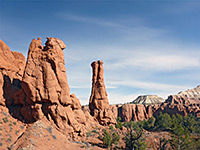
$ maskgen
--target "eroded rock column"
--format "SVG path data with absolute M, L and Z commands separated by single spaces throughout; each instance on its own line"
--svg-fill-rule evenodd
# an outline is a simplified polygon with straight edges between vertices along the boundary
M 97 61 L 95 61 L 91 64 L 93 73 L 92 80 L 92 89 L 90 98 L 89 102 L 89 106 L 92 117 L 93 115 L 100 123 L 101 124 L 106 125 L 111 123 L 115 123 L 116 122 L 109 105 L 109 100 L 108 102 L 107 94 L 104 82 L 104 76 L 103 61 L 101 60 Z
M 85 134 L 85 129 L 86 119 L 82 110 L 81 109 L 81 105 L 79 100 L 74 94 L 70 95 L 70 91 L 67 79 L 65 66 L 63 65 L 65 64 L 63 51 L 66 46 L 62 41 L 56 38 L 47 38 L 47 42 L 42 47 L 40 38 L 36 39 L 33 39 L 31 43 L 29 48 L 28 57 L 22 81 L 22 91 L 24 94 L 24 98 L 20 100 L 23 105 L 21 113 L 25 119 L 29 122 L 33 122 L 42 118 L 45 117 L 56 124 L 57 127 L 65 133 L 72 133 Z

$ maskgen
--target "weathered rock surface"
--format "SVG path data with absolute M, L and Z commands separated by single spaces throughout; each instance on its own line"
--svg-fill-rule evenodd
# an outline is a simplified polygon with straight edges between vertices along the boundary
M 0 41 L 0 105 L 6 106 L 4 105 L 13 103 L 13 99 L 14 93 L 18 91 L 21 87 L 21 85 L 20 81 L 22 78 L 25 65 L 25 58 L 22 53 L 14 52 L 12 52 L 8 46 L 1 40 Z
M 182 92 L 182 91 L 178 93 L 178 95 L 185 96 L 188 98 L 192 98 L 197 97 L 195 98 L 200 98 L 200 85 L 198 85 L 198 86 L 192 89 L 188 89 L 188 90 Z
M 12 52 L 4 42 L 0 41 L 0 110 L 0 136 L 7 137 L 0 141 L 0 149 L 70 149 L 83 149 L 83 143 L 76 143 L 68 141 L 68 138 L 75 140 L 80 141 L 86 137 L 86 132 L 100 126 L 98 122 L 88 113 L 83 111 L 79 100 L 75 94 L 70 94 L 64 63 L 64 59 L 63 50 L 66 46 L 62 41 L 56 38 L 48 38 L 45 46 L 42 46 L 40 38 L 33 40 L 30 45 L 26 66 L 25 65 L 25 57 L 20 53 Z
M 112 110 L 109 108 L 109 104 L 107 96 L 107 94 L 104 82 L 104 74 L 103 65 L 103 61 L 99 60 L 100 61 L 95 61 L 91 64 L 93 72 L 92 81 L 92 89 L 90 98 L 89 102 L 89 106 L 91 115 L 95 117 L 99 122 L 101 124 L 106 125 L 112 123 L 110 124 L 114 124 L 116 121 L 112 114 Z
M 185 116 L 186 115 L 190 114 L 188 113 L 193 113 L 200 117 L 200 86 L 195 87 L 197 88 L 189 89 L 183 92 L 179 92 L 178 94 L 174 95 L 170 95 L 166 101 L 165 100 L 166 106 L 161 110 L 169 114 L 178 113 Z
M 132 103 L 137 104 L 157 104 L 161 103 L 165 101 L 164 99 L 156 95 L 140 95 L 142 96 L 138 96 Z
M 176 95 L 170 95 L 166 101 L 164 103 L 158 104 L 145 105 L 139 104 L 125 104 L 120 108 L 117 109 L 121 111 L 120 117 L 125 121 L 129 121 L 132 120 L 137 121 L 147 119 L 149 119 L 152 115 L 155 116 L 159 115 L 160 112 L 170 114 L 170 115 L 178 113 L 181 115 L 185 116 L 189 114 L 189 113 L 193 113 L 197 116 L 200 117 L 200 86 L 197 86 L 196 88 L 189 90 L 184 91 L 186 92 L 181 92 Z M 140 98 L 139 100 L 143 99 L 144 98 Z
M 81 136 L 86 133 L 86 117 L 81 109 L 81 105 L 79 100 L 74 94 L 70 95 L 70 92 L 67 79 L 63 51 L 66 46 L 62 41 L 56 38 L 47 38 L 47 42 L 42 47 L 40 38 L 36 39 L 33 39 L 30 45 L 28 55 L 27 61 L 24 73 L 22 80 L 22 90 L 18 92 L 18 96 L 16 96 L 15 103 L 22 104 L 23 106 L 20 111 L 23 116 L 27 122 L 34 122 L 41 119 L 45 117 L 51 121 L 56 124 L 57 128 L 65 134 L 72 134 L 76 133 Z
M 120 117 L 121 117 L 123 121 L 127 121 L 127 122 L 132 120 L 137 121 L 148 119 L 152 116 L 154 112 L 158 109 L 160 105 L 159 104 L 151 105 L 135 104 L 126 104 L 122 105 L 120 109 L 121 113 L 119 116 Z

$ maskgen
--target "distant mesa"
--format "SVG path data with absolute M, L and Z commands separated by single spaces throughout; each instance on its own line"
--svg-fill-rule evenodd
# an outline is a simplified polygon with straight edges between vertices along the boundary
M 137 104 L 156 104 L 163 103 L 165 100 L 163 98 L 156 95 L 140 95 L 142 96 L 138 96 L 132 103 Z

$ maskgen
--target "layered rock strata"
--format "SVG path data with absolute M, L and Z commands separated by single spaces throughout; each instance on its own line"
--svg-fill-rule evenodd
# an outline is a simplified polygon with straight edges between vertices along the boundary
M 109 124 L 113 124 L 116 122 L 114 116 L 112 115 L 112 111 L 109 106 L 108 97 L 107 99 L 107 94 L 104 82 L 104 74 L 103 65 L 103 61 L 99 60 L 100 61 L 95 61 L 91 64 L 93 73 L 92 80 L 92 89 L 90 98 L 89 102 L 89 106 L 91 115 L 95 117 L 99 122 L 101 124 L 105 125 Z

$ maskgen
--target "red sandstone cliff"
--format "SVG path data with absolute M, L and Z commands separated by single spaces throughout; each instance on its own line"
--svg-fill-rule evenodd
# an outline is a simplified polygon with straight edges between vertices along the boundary
M 25 58 L 22 53 L 14 52 L 12 52 L 6 44 L 1 40 L 0 41 L 0 105 L 12 104 L 13 102 L 13 93 L 17 92 L 21 87 L 21 83 L 20 82 L 22 78 L 25 65 Z

